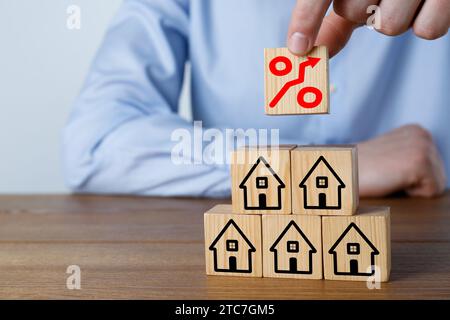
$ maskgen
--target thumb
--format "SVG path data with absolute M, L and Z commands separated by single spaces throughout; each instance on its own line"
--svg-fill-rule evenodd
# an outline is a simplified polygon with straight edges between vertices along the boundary
M 353 32 L 360 24 L 355 23 L 348 20 L 338 15 L 333 11 L 329 15 L 324 18 L 317 37 L 315 45 L 325 45 L 328 49 L 330 58 L 337 54 L 348 42 Z
M 287 40 L 287 46 L 291 53 L 297 55 L 305 55 L 312 49 L 323 20 L 329 6 L 330 6 L 331 0 L 297 0 L 296 4 L 292 12 L 292 15 L 288 31 Z

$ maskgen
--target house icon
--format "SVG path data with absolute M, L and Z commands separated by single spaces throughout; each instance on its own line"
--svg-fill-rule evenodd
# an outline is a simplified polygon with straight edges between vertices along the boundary
M 379 255 L 379 252 L 367 237 L 362 232 L 355 223 L 351 223 L 345 230 L 333 246 L 330 248 L 329 253 L 333 255 L 334 272 L 337 275 L 370 276 L 374 274 L 375 270 L 373 266 L 375 266 L 375 255 Z M 367 270 L 371 270 L 371 272 L 367 272 Z
M 229 272 L 248 273 L 252 273 L 252 255 L 256 250 L 255 248 L 235 222 L 234 220 L 230 219 L 209 247 L 209 250 L 213 251 L 214 271 L 219 272 Z
M 345 188 L 345 184 L 326 160 L 323 156 L 320 156 L 298 186 L 303 189 L 304 209 L 334 209 L 336 210 L 341 209 L 342 204 L 341 201 L 341 189 Z
M 299 227 L 294 221 L 290 221 L 286 227 L 270 248 L 270 251 L 274 253 L 274 267 L 275 273 L 306 274 L 312 274 L 313 262 L 312 263 L 313 254 L 317 252 L 317 251 L 312 244 Z
M 244 210 L 281 210 L 281 193 L 283 188 L 285 188 L 285 184 L 274 171 L 264 157 L 259 157 L 248 173 L 238 187 L 243 190 L 244 196 Z M 269 192 L 277 189 L 276 197 L 268 196 Z

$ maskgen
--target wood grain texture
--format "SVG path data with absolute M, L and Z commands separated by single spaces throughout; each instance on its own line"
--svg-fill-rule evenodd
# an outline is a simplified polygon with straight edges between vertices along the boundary
M 323 260 L 325 279 L 336 280 L 366 281 L 371 275 L 380 281 L 385 282 L 389 280 L 391 265 L 390 208 L 388 207 L 361 207 L 355 216 L 326 216 L 322 217 Z M 376 267 L 374 272 L 372 265 Z
M 245 147 L 232 152 L 231 177 L 232 175 L 232 196 L 233 212 L 241 214 L 291 214 L 291 178 L 290 151 L 296 146 L 290 146 L 268 147 Z
M 261 231 L 261 216 L 255 215 L 231 214 L 231 206 L 227 205 L 219 205 L 204 214 L 205 247 L 206 274 L 215 275 L 245 277 L 262 277 L 262 253 L 261 248 L 262 244 Z
M 205 263 L 203 231 L 204 211 L 225 200 L 81 195 L 72 196 L 52 195 L 23 196 L 19 195 L 0 196 L 0 286 L 0 297 L 6 299 L 20 298 L 43 299 L 135 299 L 450 299 L 450 192 L 443 197 L 431 199 L 411 199 L 400 196 L 380 199 L 361 199 L 361 206 L 391 206 L 392 270 L 389 282 L 381 284 L 380 290 L 368 290 L 365 282 L 207 276 L 205 272 Z M 65 285 L 67 277 L 66 269 L 69 264 L 78 264 L 81 268 L 81 290 L 68 290 Z
M 320 114 L 329 113 L 329 87 L 328 52 L 326 46 L 320 46 L 314 48 L 306 57 L 299 57 L 291 54 L 287 48 L 266 48 L 264 52 L 265 58 L 265 114 L 272 115 L 301 114 Z M 312 68 L 311 64 L 304 69 L 304 81 L 289 88 L 279 102 L 273 107 L 270 106 L 271 102 L 286 83 L 298 79 L 299 75 L 300 64 L 304 63 L 308 61 L 308 57 L 318 58 L 320 59 Z M 320 104 L 307 106 L 300 106 L 298 99 L 300 91 L 308 90 L 309 87 L 317 88 L 321 94 Z M 271 62 L 278 57 L 286 57 L 289 61 L 285 63 L 282 61 L 274 64 L 277 70 L 284 70 L 288 63 L 291 67 L 287 70 L 292 69 L 287 75 L 282 75 L 278 76 L 273 74 L 270 69 Z M 302 100 L 308 103 L 314 102 L 319 97 L 314 93 L 308 93 L 303 96 Z
M 263 215 L 262 219 L 263 255 L 263 277 L 284 278 L 309 279 L 323 279 L 322 263 L 321 217 L 309 215 Z
M 357 151 L 355 146 L 300 146 L 291 151 L 292 197 L 293 214 L 341 215 L 350 215 L 354 214 L 358 206 L 359 201 L 358 188 L 358 172 Z M 322 185 L 319 185 L 319 180 L 321 180 Z

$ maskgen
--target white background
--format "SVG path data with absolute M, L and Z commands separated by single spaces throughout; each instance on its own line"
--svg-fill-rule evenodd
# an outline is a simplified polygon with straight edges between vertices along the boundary
M 74 99 L 80 89 L 88 68 L 110 20 L 118 8 L 122 0 L 0 0 L 0 193 L 63 193 L 68 191 L 64 184 L 61 161 L 61 133 Z M 81 7 L 81 30 L 69 30 L 66 25 L 68 15 L 65 10 L 72 4 Z M 183 110 L 187 110 L 189 100 L 185 89 L 181 104 Z

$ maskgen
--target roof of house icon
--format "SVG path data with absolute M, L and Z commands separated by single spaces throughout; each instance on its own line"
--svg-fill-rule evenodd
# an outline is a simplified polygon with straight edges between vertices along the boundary
M 341 242 L 350 231 L 350 230 L 354 229 L 362 238 L 369 246 L 372 250 L 372 254 L 374 255 L 378 255 L 380 253 L 379 252 L 376 248 L 371 242 L 358 227 L 355 223 L 352 222 L 345 230 L 341 235 L 334 245 L 330 248 L 329 253 L 331 254 L 335 253 L 335 249 L 338 247 Z
M 345 188 L 345 184 L 326 160 L 323 156 L 320 156 L 316 162 L 314 164 L 310 170 L 299 184 L 299 187 L 304 188 L 306 187 L 306 183 L 309 178 L 314 171 L 319 165 L 322 161 L 324 164 L 329 170 L 339 183 L 339 187 L 344 188 Z
M 284 237 L 288 231 L 292 228 L 294 228 L 304 241 L 306 242 L 310 249 L 309 252 L 314 253 L 318 252 L 317 251 L 313 245 L 302 231 L 294 221 L 290 221 L 289 223 L 274 243 L 270 248 L 270 251 L 273 252 L 278 250 L 277 248 L 279 244 L 279 243 Z
M 283 182 L 271 167 L 268 162 L 263 158 L 265 157 L 260 156 L 252 167 L 251 169 L 240 184 L 238 188 L 245 188 L 248 180 L 259 165 L 264 165 L 275 178 L 279 184 L 279 187 L 283 188 L 286 186 Z
M 250 252 L 254 252 L 257 250 L 256 249 L 248 239 L 243 232 L 235 222 L 233 219 L 230 219 L 209 247 L 209 250 L 213 250 L 217 249 L 215 247 L 217 243 L 223 236 L 227 230 L 231 227 L 233 227 L 244 240 L 248 246 L 249 253 Z

